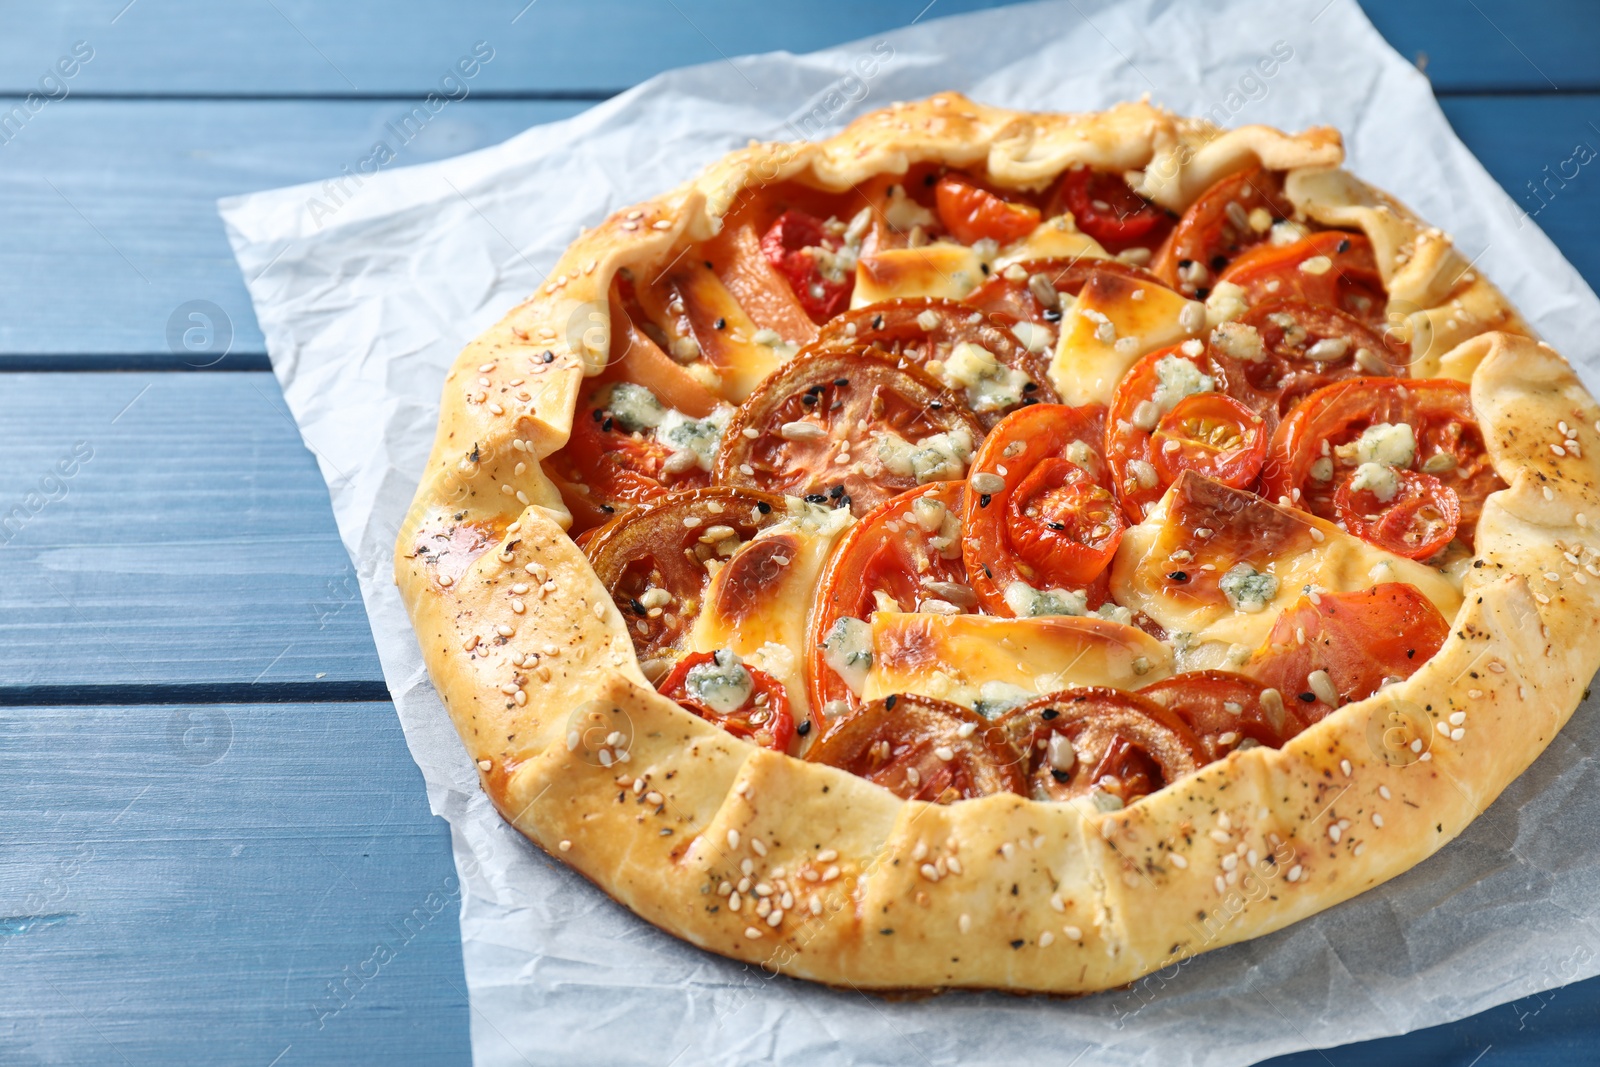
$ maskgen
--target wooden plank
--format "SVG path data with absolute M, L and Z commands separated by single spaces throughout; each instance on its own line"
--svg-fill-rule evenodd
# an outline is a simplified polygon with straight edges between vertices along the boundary
M 187 305 L 200 300 L 220 308 L 231 330 L 233 354 L 262 354 L 265 346 L 214 203 L 221 196 L 324 178 L 369 157 L 378 139 L 393 145 L 396 168 L 496 144 L 530 126 L 578 112 L 585 104 L 469 101 L 445 107 L 407 144 L 385 126 L 410 110 L 394 102 L 110 102 L 69 100 L 44 111 L 1 151 L 0 200 L 8 206 L 0 229 L 0 275 L 16 281 L 0 288 L 0 354 L 157 354 L 172 362 L 213 363 L 210 352 L 190 353 L 181 346 Z
M 7 842 L 0 884 L 0 1059 L 8 1063 L 190 1063 L 194 1064 L 469 1063 L 468 1022 L 458 923 L 459 893 L 445 824 L 431 815 L 391 704 L 0 709 L 0 838 Z
M 230 360 L 262 368 L 264 344 L 213 203 L 216 196 L 318 178 L 362 157 L 404 105 L 367 102 L 66 102 L 4 149 L 6 166 L 0 173 L 0 198 L 13 208 L 0 232 L 0 275 L 33 282 L 0 287 L 0 369 L 8 358 L 70 356 L 142 358 L 207 365 L 211 356 L 175 355 L 167 333 L 175 312 L 192 301 L 205 299 L 221 309 L 233 332 Z M 1559 166 L 1582 136 L 1599 148 L 1600 94 L 1567 96 L 1451 98 L 1446 109 L 1463 138 L 1514 195 L 1546 165 Z M 575 112 L 582 104 L 469 101 L 446 108 L 396 163 L 418 162 L 497 142 L 530 125 Z M 1592 283 L 1600 282 L 1600 245 L 1593 232 L 1600 215 L 1600 183 L 1585 173 L 1536 218 Z M 88 143 L 115 166 L 82 167 L 82 146 Z
M 671 4 L 616 0 L 585 0 L 584 4 L 514 0 L 436 5 L 417 0 L 322 4 L 309 0 L 278 0 L 272 4 L 216 5 L 200 0 L 143 0 L 121 12 L 122 0 L 67 0 L 13 21 L 0 43 L 0 88 L 26 94 L 81 39 L 95 52 L 67 86 L 78 93 L 387 94 L 410 96 L 428 92 L 483 40 L 494 52 L 468 85 L 479 93 L 605 93 L 625 88 L 671 67 L 781 49 L 804 52 L 892 30 L 919 16 L 931 19 L 999 5 L 997 0 L 911 0 L 890 4 L 863 4 L 853 0 L 786 0 L 762 3 L 759 19 L 739 0 L 675 0 Z M 1533 90 L 1599 88 L 1595 66 L 1596 24 L 1587 0 L 1425 0 L 1405 5 L 1363 0 L 1370 18 L 1401 53 L 1412 60 L 1426 53 L 1428 72 L 1440 90 Z M 382 47 L 372 47 L 375 31 L 382 33 Z
M 198 682 L 256 684 L 379 681 L 381 676 L 350 560 L 337 537 L 324 482 L 290 417 L 271 374 L 82 374 L 0 375 L 7 413 L 0 421 L 0 649 L 0 687 L 30 685 L 153 685 Z

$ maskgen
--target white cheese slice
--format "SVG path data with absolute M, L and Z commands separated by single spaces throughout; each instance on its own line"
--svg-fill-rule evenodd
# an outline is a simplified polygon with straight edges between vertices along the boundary
M 1462 598 L 1458 586 L 1442 571 L 1379 549 L 1310 514 L 1271 503 L 1249 493 L 1186 472 L 1174 484 L 1146 519 L 1125 533 L 1111 569 L 1111 593 L 1117 602 L 1144 613 L 1172 634 L 1183 670 L 1226 666 L 1228 645 L 1253 649 L 1265 642 L 1278 615 L 1305 595 L 1308 586 L 1319 593 L 1358 591 L 1382 582 L 1405 582 L 1415 586 L 1448 618 L 1453 618 Z
M 896 298 L 929 297 L 961 300 L 987 279 L 983 262 L 975 249 L 949 243 L 938 243 L 914 248 L 887 249 L 861 256 L 857 266 L 856 282 L 851 301 L 852 309 Z
M 912 693 L 947 700 L 973 707 L 983 698 L 985 684 L 1000 683 L 1042 695 L 1077 686 L 1098 685 L 1132 689 L 1158 681 L 1172 673 L 1172 656 L 1167 647 L 1140 629 L 1096 617 L 1054 616 L 1016 619 L 987 616 L 878 612 L 871 616 L 873 658 L 861 695 L 868 700 L 899 693 Z
M 1000 271 L 1015 263 L 1044 259 L 1109 258 L 1108 253 L 1097 241 L 1077 229 L 1070 215 L 1061 215 L 1043 222 L 1025 237 L 1007 246 L 995 260 L 994 269 Z
M 804 672 L 806 632 L 822 566 L 838 536 L 853 522 L 848 509 L 826 509 L 794 501 L 794 514 L 760 532 L 717 568 L 706 589 L 700 613 L 686 638 L 685 650 L 705 652 L 728 649 L 740 655 L 748 665 L 768 672 L 783 684 L 798 721 L 809 709 Z
M 1206 324 L 1203 306 L 1162 286 L 1141 282 L 1119 274 L 1102 273 L 1092 276 L 1084 286 L 1072 310 L 1065 314 L 1049 373 L 1051 381 L 1065 404 L 1111 403 L 1117 385 L 1141 355 L 1201 334 Z

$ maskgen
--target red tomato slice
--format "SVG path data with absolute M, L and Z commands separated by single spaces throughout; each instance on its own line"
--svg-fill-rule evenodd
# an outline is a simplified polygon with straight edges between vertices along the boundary
M 707 543 L 709 533 L 721 526 L 742 542 L 785 515 L 782 498 L 726 487 L 716 487 L 665 496 L 603 527 L 584 547 L 593 569 L 625 620 L 641 661 L 654 661 L 676 652 L 700 611 L 709 580 L 708 561 L 726 559 L 721 542 Z M 655 603 L 664 591 L 665 601 Z
M 1282 172 L 1264 170 L 1258 166 L 1222 178 L 1200 195 L 1186 210 L 1151 264 L 1151 271 L 1167 285 L 1190 297 L 1204 299 L 1214 278 L 1245 251 L 1267 239 L 1271 223 L 1293 216 L 1293 207 L 1283 197 Z M 1258 210 L 1265 212 L 1267 225 L 1259 227 L 1251 215 Z
M 1288 245 L 1259 244 L 1238 257 L 1217 279 L 1243 287 L 1247 303 L 1254 304 L 1293 299 L 1316 305 L 1331 306 L 1348 313 L 1375 330 L 1385 329 L 1388 297 L 1368 239 L 1360 234 L 1331 230 L 1313 234 Z
M 668 462 L 673 450 L 655 439 L 654 430 L 625 431 L 603 405 L 576 412 L 567 444 L 544 463 L 580 526 L 596 525 L 674 490 L 696 489 L 709 485 L 710 475 L 696 466 L 681 470 L 672 469 Z
M 827 275 L 816 249 L 833 252 L 842 246 L 842 241 L 825 230 L 822 220 L 792 208 L 780 215 L 761 239 L 761 248 L 770 263 L 789 282 L 800 305 L 815 322 L 823 323 L 847 308 L 854 283 L 854 272 L 847 271 L 832 280 Z
M 982 239 L 992 239 L 1002 246 L 1025 237 L 1037 227 L 1040 219 L 1039 209 L 1030 204 L 1010 202 L 959 174 L 948 173 L 938 180 L 935 189 L 937 213 L 946 230 L 960 243 L 970 245 Z
M 1174 220 L 1171 214 L 1135 193 L 1120 175 L 1079 166 L 1065 173 L 1053 197 L 1049 214 L 1059 214 L 1062 208 L 1071 213 L 1079 229 L 1093 238 L 1113 254 L 1132 247 L 1156 248 L 1172 229 Z
M 1382 500 L 1369 488 L 1357 490 L 1352 487 L 1355 476 L 1353 471 L 1342 478 L 1334 498 L 1336 513 L 1349 531 L 1372 544 L 1408 558 L 1420 560 L 1434 556 L 1454 539 L 1460 519 L 1460 505 L 1457 493 L 1430 475 L 1411 470 L 1398 470 L 1399 488 L 1390 500 Z
M 968 610 L 979 602 L 967 583 L 959 532 L 963 490 L 962 482 L 935 482 L 891 499 L 858 521 L 835 546 L 821 573 L 807 639 L 807 664 L 812 708 L 822 710 L 835 701 L 850 707 L 859 702 L 846 682 L 829 663 L 827 641 L 842 619 L 867 620 L 883 601 L 905 611 L 917 611 L 934 599 Z
M 1264 685 L 1250 677 L 1225 671 L 1200 671 L 1180 674 L 1138 690 L 1139 696 L 1157 703 L 1180 717 L 1202 741 L 1208 761 L 1222 758 L 1248 740 L 1267 747 L 1278 748 L 1312 722 L 1301 711 L 1296 700 L 1286 705 L 1282 698 L 1263 700 Z
M 859 517 L 895 495 L 930 481 L 959 479 L 984 432 L 972 414 L 919 372 L 899 367 L 884 355 L 864 349 L 851 353 L 820 352 L 796 358 L 764 382 L 739 409 L 724 434 L 715 469 L 715 481 L 847 507 Z M 912 447 L 947 434 L 946 442 L 965 441 L 966 456 L 953 447 L 929 450 Z
M 1105 409 L 1096 404 L 1076 408 L 1053 404 L 1032 406 L 1013 413 L 995 427 L 976 456 L 968 480 L 962 516 L 962 552 L 973 589 L 986 612 L 1011 617 L 1004 591 L 1021 580 L 1036 588 L 1082 589 L 1101 575 L 1116 552 L 1126 525 L 1115 498 L 1103 483 L 1107 472 L 1098 447 L 1104 436 Z
M 1259 361 L 1235 360 L 1227 363 L 1231 375 L 1244 380 L 1280 417 L 1311 392 L 1335 382 L 1363 376 L 1408 376 L 1409 345 L 1389 334 L 1380 334 L 1346 312 L 1330 306 L 1309 304 L 1296 299 L 1257 304 L 1237 321 L 1256 330 L 1262 340 L 1262 357 Z
M 997 273 L 961 301 L 982 311 L 989 322 L 1006 326 L 1025 320 L 1054 329 L 1062 319 L 1060 295 L 1077 296 L 1095 271 L 1118 274 L 1153 286 L 1165 287 L 1161 281 L 1142 268 L 1113 259 L 1080 257 L 1072 259 L 1058 258 L 1024 261 Z
M 1414 467 L 1429 473 L 1458 496 L 1460 517 L 1456 535 L 1469 548 L 1487 495 L 1506 486 L 1492 467 L 1473 411 L 1468 384 L 1447 379 L 1358 378 L 1324 387 L 1305 398 L 1279 426 L 1269 447 L 1261 491 L 1266 498 L 1304 508 L 1330 521 L 1339 517 L 1333 498 L 1344 473 L 1356 464 L 1339 455 L 1338 448 L 1359 438 L 1366 428 L 1382 423 L 1411 425 L 1418 446 Z M 1333 470 L 1327 482 L 1313 478 L 1313 465 L 1327 457 Z
M 1326 699 L 1330 685 L 1340 705 L 1370 697 L 1388 678 L 1406 679 L 1440 649 L 1449 632 L 1449 624 L 1435 606 L 1412 585 L 1401 583 L 1384 583 L 1357 592 L 1319 594 L 1315 600 L 1305 596 L 1278 617 L 1266 643 L 1245 666 L 1242 672 L 1281 692 L 1285 704 L 1299 704 L 1298 713 L 1316 721 L 1335 709 Z M 1325 684 L 1312 675 L 1326 671 Z
M 764 748 L 787 754 L 796 736 L 796 726 L 784 686 L 770 675 L 754 667 L 744 666 L 752 682 L 751 693 L 743 705 L 731 712 L 720 712 L 690 695 L 688 681 L 693 668 L 715 663 L 716 653 L 700 652 L 684 656 L 658 685 L 658 691 L 704 719 L 717 725 L 735 736 L 751 741 Z
M 1208 759 L 1203 745 L 1178 715 L 1136 693 L 1101 687 L 1084 687 L 1052 694 L 1010 710 L 1000 719 L 994 732 L 1003 733 L 1026 759 L 1025 768 L 1032 795 L 1039 800 L 1062 801 L 1099 794 L 1121 807 L 1198 770 Z
M 806 760 L 838 767 L 884 787 L 904 799 L 944 804 L 1004 792 L 1026 794 L 1019 756 L 1006 737 L 971 710 L 941 700 L 906 694 L 868 702 L 836 722 L 807 752 Z
M 1268 435 L 1265 420 L 1238 401 L 1217 392 L 1187 396 L 1160 419 L 1151 442 L 1155 468 L 1162 482 L 1169 485 L 1183 470 L 1191 470 L 1234 488 L 1244 488 L 1253 483 L 1264 461 Z
M 1191 455 L 1197 463 L 1203 454 L 1196 446 L 1197 442 L 1184 443 L 1184 434 L 1209 435 L 1212 429 L 1202 420 L 1185 430 L 1181 413 L 1177 422 L 1166 422 L 1188 397 L 1166 397 L 1158 368 L 1169 358 L 1190 363 L 1199 374 L 1210 378 L 1213 388 L 1190 396 L 1241 392 L 1250 397 L 1229 376 L 1225 364 L 1213 358 L 1208 345 L 1192 356 L 1180 345 L 1151 352 L 1136 362 L 1117 386 L 1107 422 L 1105 454 L 1110 470 L 1110 483 L 1130 520 L 1140 522 L 1184 468 L 1177 460 L 1177 454 Z M 1204 406 L 1191 405 L 1184 410 L 1227 414 L 1238 421 L 1239 446 L 1237 459 L 1225 459 L 1227 452 L 1218 451 L 1219 468 L 1240 477 L 1247 472 L 1254 446 L 1250 442 L 1255 428 L 1248 405 L 1208 404 Z M 1158 446 L 1165 451 L 1167 441 L 1178 441 L 1179 447 L 1167 453 L 1169 475 L 1157 462 L 1155 432 L 1166 424 L 1168 433 Z M 1217 436 L 1216 444 L 1226 444 L 1227 434 Z
M 1048 378 L 1049 352 L 1035 353 L 1025 348 L 1005 323 L 994 323 L 964 304 L 933 298 L 905 298 L 869 305 L 843 313 L 824 326 L 815 341 L 804 349 L 801 356 L 824 352 L 851 353 L 866 345 L 897 357 L 901 365 L 923 369 L 932 361 L 945 361 L 961 342 L 975 344 L 990 353 L 1000 365 L 1020 373 L 1026 378 L 1016 401 L 995 408 L 971 396 L 960 396 L 960 401 L 974 410 L 985 430 L 991 427 L 1007 413 L 1027 404 L 1056 402 L 1057 398 Z

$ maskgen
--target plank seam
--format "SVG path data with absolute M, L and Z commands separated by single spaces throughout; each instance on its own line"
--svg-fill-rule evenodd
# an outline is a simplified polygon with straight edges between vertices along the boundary
M 352 681 L 327 682 L 237 683 L 185 683 L 0 686 L 0 707 L 36 707 L 133 705 L 237 705 L 393 702 L 384 681 Z

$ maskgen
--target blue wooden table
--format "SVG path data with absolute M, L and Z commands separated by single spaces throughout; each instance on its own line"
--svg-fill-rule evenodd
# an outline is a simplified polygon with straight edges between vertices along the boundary
M 741 5 L 728 0 L 505 0 L 453 5 L 295 0 L 68 0 L 45 7 L 6 0 L 0 20 L 0 1064 L 115 1063 L 296 1064 L 469 1062 L 469 1019 L 456 916 L 458 893 L 444 823 L 432 817 L 384 687 L 350 564 L 336 536 L 324 485 L 269 372 L 262 337 L 214 209 L 216 197 L 338 174 L 482 39 L 496 50 L 472 89 L 402 150 L 399 165 L 450 156 L 576 112 L 665 68 L 753 51 L 813 49 L 911 22 L 991 5 L 981 0 L 829 0 Z M 1592 283 L 1600 283 L 1600 178 L 1573 162 L 1576 145 L 1600 146 L 1600 17 L 1586 0 L 1371 0 L 1368 13 L 1396 48 L 1426 71 L 1459 134 Z M 1414 1035 L 1275 1060 L 1277 1064 L 1549 1064 L 1600 1060 L 1600 979 Z M 208 314 L 212 333 L 182 338 L 196 308 Z

